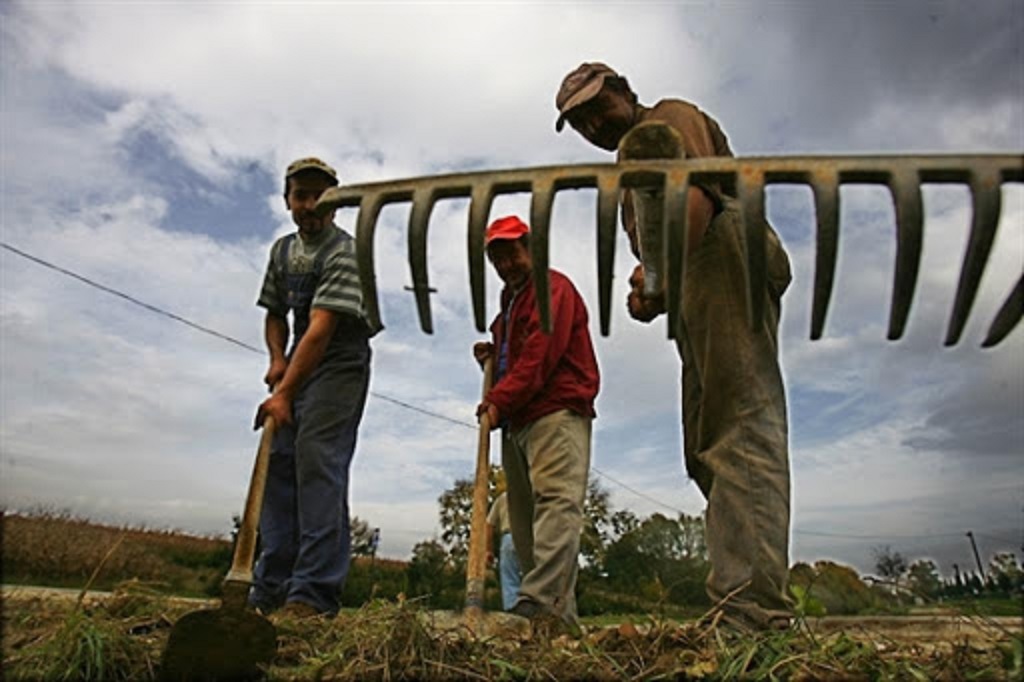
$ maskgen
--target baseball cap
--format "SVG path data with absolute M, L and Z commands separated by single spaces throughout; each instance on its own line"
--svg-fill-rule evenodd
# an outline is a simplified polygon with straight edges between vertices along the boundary
M 572 109 L 586 102 L 596 96 L 601 90 L 607 78 L 621 78 L 617 72 L 605 64 L 598 62 L 585 62 L 565 77 L 556 96 L 556 108 L 561 112 L 556 122 L 556 131 L 561 132 L 565 124 L 566 114 Z
M 487 229 L 485 235 L 485 247 L 495 240 L 515 240 L 529 233 L 529 227 L 516 216 L 508 216 L 498 219 L 492 222 Z
M 338 184 L 338 179 L 337 172 L 328 164 L 316 157 L 304 157 L 293 162 L 287 167 L 285 175 L 286 180 L 299 172 L 307 170 L 317 170 L 329 176 L 334 182 L 334 184 Z

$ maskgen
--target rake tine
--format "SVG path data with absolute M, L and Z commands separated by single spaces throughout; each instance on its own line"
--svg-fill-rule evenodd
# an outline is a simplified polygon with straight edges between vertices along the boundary
M 814 173 L 811 183 L 814 198 L 817 223 L 815 274 L 812 307 L 812 316 L 810 338 L 816 340 L 821 338 L 832 293 L 836 264 L 839 233 L 839 203 L 840 199 L 838 173 L 830 167 Z
M 1002 306 L 993 321 L 986 337 L 982 344 L 984 348 L 993 347 L 1002 341 L 1014 328 L 1024 314 L 1024 275 L 1015 287 Z
M 430 217 L 437 193 L 427 189 L 420 188 L 414 191 L 409 221 L 408 244 L 409 259 L 412 281 L 412 289 L 416 298 L 417 308 L 422 330 L 428 334 L 433 334 L 430 300 L 431 291 L 428 280 L 427 259 L 427 233 Z
M 610 332 L 611 301 L 615 248 L 616 226 L 618 207 L 618 177 L 612 173 L 602 173 L 597 180 L 598 193 L 597 216 L 599 308 L 601 335 L 608 336 Z
M 688 240 L 687 202 L 689 185 L 687 173 L 672 172 L 666 179 L 663 220 L 664 224 L 663 235 L 664 241 L 663 252 L 666 256 L 666 265 L 659 264 L 659 268 L 664 268 L 666 280 L 665 289 L 669 339 L 678 338 L 681 330 L 681 303 L 685 274 Z
M 469 211 L 468 235 L 467 239 L 469 271 L 475 323 L 478 331 L 484 333 L 487 329 L 486 323 L 485 255 L 484 240 L 486 225 L 494 195 L 491 183 L 481 183 L 473 186 Z
M 549 267 L 549 240 L 551 209 L 555 193 L 553 183 L 546 179 L 534 185 L 531 203 L 530 249 L 533 263 L 533 277 L 542 331 L 546 333 L 551 333 L 551 311 Z
M 897 241 L 896 263 L 888 335 L 888 340 L 897 340 L 902 338 L 916 285 L 921 258 L 923 234 L 923 211 L 919 177 L 914 170 L 899 169 L 890 176 L 888 182 L 895 206 Z
M 375 272 L 373 246 L 377 219 L 385 198 L 380 192 L 368 192 L 360 201 L 357 220 L 356 241 L 357 264 L 363 293 L 363 302 L 369 324 L 373 327 L 381 327 L 380 313 Z
M 955 345 L 959 340 L 974 302 L 985 266 L 988 260 L 997 230 L 1001 204 L 1001 189 L 999 172 L 993 169 L 987 169 L 981 173 L 971 173 L 969 184 L 973 200 L 972 226 L 946 338 L 944 342 L 946 346 Z
M 745 239 L 747 252 L 747 281 L 748 317 L 751 327 L 755 328 L 760 325 L 764 317 L 765 292 L 767 284 L 766 245 L 764 199 L 764 172 L 758 169 L 748 168 L 740 172 L 737 181 L 737 195 L 742 207 L 742 216 L 745 226 L 743 233 Z

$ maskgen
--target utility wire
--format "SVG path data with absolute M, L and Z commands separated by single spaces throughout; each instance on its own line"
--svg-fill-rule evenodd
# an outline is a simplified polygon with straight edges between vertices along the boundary
M 951 537 L 959 537 L 964 534 L 960 532 L 952 533 L 923 534 L 905 535 L 868 535 L 846 534 L 812 531 L 793 530 L 793 534 L 839 538 L 871 540 L 900 539 L 921 539 Z
M 186 325 L 196 330 L 216 337 L 252 352 L 263 355 L 264 351 L 259 348 L 197 323 L 152 304 L 148 303 L 116 289 L 99 283 L 75 272 L 59 266 L 0 241 L 0 246 L 24 258 L 112 295 L 116 296 L 145 309 Z M 404 408 L 430 417 L 475 430 L 479 427 L 469 422 L 452 418 L 386 395 L 371 391 L 371 395 Z M 598 474 L 641 498 L 677 513 L 683 512 L 621 482 L 595 467 L 590 467 Z
M 79 274 L 59 266 L 0 241 L 0 246 L 24 258 L 112 295 L 119 297 L 133 304 L 186 325 L 194 329 L 221 339 L 249 351 L 262 355 L 265 351 L 259 348 L 197 323 L 152 304 L 147 303 L 121 291 L 97 282 Z M 410 404 L 383 394 L 371 392 L 373 396 L 411 410 L 439 419 L 474 428 L 472 425 Z
M 0 241 L 0 246 L 26 259 L 153 312 L 252 352 L 263 355 L 264 351 L 261 349 L 151 304 L 147 303 L 121 291 L 102 284 Z M 961 533 L 949 533 L 930 535 L 858 535 L 795 530 L 793 534 L 839 538 L 872 540 L 930 538 L 957 536 Z M 372 396 L 430 417 L 475 430 L 479 427 L 467 421 L 455 419 L 417 406 L 386 395 L 371 391 Z M 681 510 L 658 500 L 619 481 L 596 467 L 590 467 L 595 473 L 637 496 L 661 507 L 682 515 Z
M 262 353 L 260 349 L 204 326 L 200 325 L 180 316 L 135 298 L 127 294 L 94 281 L 88 278 L 27 253 L 4 242 L 0 241 L 0 246 L 22 257 L 108 293 L 126 300 L 134 304 L 156 313 L 163 315 L 202 332 L 216 337 L 251 351 Z

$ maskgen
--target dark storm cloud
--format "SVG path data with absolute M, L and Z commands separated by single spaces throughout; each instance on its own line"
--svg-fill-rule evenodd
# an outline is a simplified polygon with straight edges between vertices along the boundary
M 963 383 L 953 391 L 957 399 L 951 400 L 949 395 L 938 396 L 926 406 L 927 416 L 923 426 L 904 441 L 906 445 L 920 449 L 954 453 L 963 457 L 986 456 L 988 462 L 994 458 L 1018 463 L 1024 448 L 1024 381 L 1018 368 L 1007 372 L 974 372 L 965 375 Z
M 1002 2 L 940 2 L 863 3 L 859 2 L 771 3 L 771 10 L 734 23 L 735 36 L 725 44 L 740 47 L 735 56 L 747 55 L 741 70 L 729 77 L 745 84 L 743 88 L 729 88 L 729 81 L 722 82 L 728 108 L 737 110 L 753 88 L 764 92 L 757 129 L 732 128 L 749 148 L 763 149 L 796 145 L 809 151 L 818 149 L 847 150 L 859 147 L 886 150 L 901 148 L 939 149 L 952 143 L 942 137 L 951 128 L 971 126 L 970 114 L 1005 108 L 1008 116 L 1005 128 L 986 131 L 985 146 L 1021 144 L 1021 99 L 1024 94 L 1024 53 L 1020 36 L 1024 34 L 1024 3 Z

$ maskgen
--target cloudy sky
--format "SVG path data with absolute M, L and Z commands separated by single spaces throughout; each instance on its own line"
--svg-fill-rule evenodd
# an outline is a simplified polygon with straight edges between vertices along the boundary
M 280 194 L 282 168 L 299 155 L 322 155 L 351 183 L 452 171 L 612 160 L 571 132 L 555 134 L 553 97 L 563 75 L 582 61 L 603 60 L 625 73 L 645 104 L 666 96 L 690 99 L 718 118 L 739 155 L 1012 152 L 1024 150 L 1024 6 L 1016 2 L 431 3 L 34 2 L 0 4 L 2 59 L 0 314 L 0 502 L 10 510 L 43 505 L 100 520 L 223 534 L 241 507 L 257 441 L 250 419 L 262 396 L 265 355 L 186 325 L 31 261 L 11 247 L 250 346 L 262 349 L 262 311 L 254 306 L 270 243 L 291 228 Z M 822 341 L 809 341 L 813 227 L 807 188 L 773 189 L 768 212 L 791 255 L 796 278 L 784 302 L 781 341 L 792 423 L 793 560 L 833 559 L 870 571 L 874 546 L 889 545 L 911 559 L 930 556 L 944 572 L 974 565 L 966 532 L 973 530 L 984 558 L 999 550 L 1020 550 L 1024 530 L 1024 359 L 1020 329 L 995 349 L 980 349 L 987 325 L 1022 271 L 1024 191 L 1006 184 L 995 252 L 960 346 L 942 347 L 970 218 L 967 190 L 955 185 L 925 187 L 926 231 L 921 277 L 904 340 L 885 341 L 894 254 L 893 212 L 885 190 L 868 185 L 843 188 L 843 232 L 835 295 Z M 418 331 L 405 254 L 406 204 L 383 210 L 376 247 L 385 331 L 375 341 L 374 377 L 353 473 L 352 512 L 381 528 L 383 555 L 405 558 L 414 544 L 437 533 L 437 498 L 456 478 L 472 476 L 476 439 L 471 416 L 481 388 L 469 348 L 480 336 L 472 325 L 465 248 L 466 201 L 439 204 L 429 236 L 435 334 Z M 677 356 L 661 320 L 647 327 L 630 321 L 622 304 L 631 263 L 621 235 L 611 335 L 595 340 L 603 375 L 592 462 L 615 506 L 644 514 L 702 511 L 703 499 L 682 470 Z M 582 191 L 556 201 L 551 264 L 571 275 L 597 318 L 593 194 Z M 528 196 L 499 199 L 491 216 L 527 211 Z M 488 274 L 488 316 L 494 314 L 498 280 Z M 354 214 L 341 211 L 338 224 L 352 230 Z

